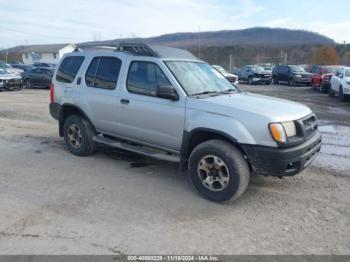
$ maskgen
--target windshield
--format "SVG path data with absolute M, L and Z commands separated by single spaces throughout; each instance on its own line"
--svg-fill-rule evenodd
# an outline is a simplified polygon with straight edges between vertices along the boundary
M 350 69 L 346 69 L 345 72 L 345 77 L 350 77 Z
M 175 77 L 179 82 L 185 91 L 189 96 L 204 93 L 218 93 L 228 91 L 236 91 L 237 89 L 221 74 L 211 66 L 209 64 L 201 62 L 181 61 L 165 61 L 166 64 Z
M 252 66 L 252 70 L 255 72 L 260 73 L 265 71 L 265 69 L 263 67 L 255 65 L 256 66 Z
M 293 66 L 289 66 L 291 70 L 291 72 L 305 72 L 305 69 L 304 68 L 300 66 L 292 65 Z
M 2 61 L 0 61 L 0 68 L 10 68 L 10 66 L 6 63 Z

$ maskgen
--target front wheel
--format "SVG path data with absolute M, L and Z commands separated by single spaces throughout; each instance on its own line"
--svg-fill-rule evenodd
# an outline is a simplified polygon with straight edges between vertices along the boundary
M 343 89 L 341 86 L 339 89 L 339 100 L 343 102 L 347 101 L 348 99 L 348 97 L 344 94 Z
M 250 77 L 248 79 L 248 84 L 251 85 L 253 84 L 253 79 L 254 78 Z
M 296 81 L 293 79 L 292 79 L 289 81 L 289 85 L 293 87 L 297 86 L 296 85 Z
M 64 137 L 65 143 L 71 153 L 80 156 L 85 156 L 93 154 L 96 150 L 96 144 L 93 140 L 93 137 L 95 134 L 94 130 L 90 123 L 85 119 L 77 115 L 70 115 L 64 123 Z
M 195 189 L 206 198 L 212 201 L 218 202 L 222 202 L 236 199 L 246 191 L 250 178 L 250 172 L 249 167 L 241 152 L 233 145 L 225 141 L 216 139 L 207 141 L 200 144 L 192 151 L 189 161 L 189 177 Z

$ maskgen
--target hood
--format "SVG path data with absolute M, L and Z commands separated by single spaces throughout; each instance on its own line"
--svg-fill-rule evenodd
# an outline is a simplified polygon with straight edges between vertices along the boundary
M 6 68 L 6 71 L 11 72 L 9 73 L 20 74 L 24 72 L 24 70 L 16 68 Z
M 262 75 L 271 75 L 272 73 L 272 71 L 262 71 L 260 72 L 256 72 L 257 74 Z
M 234 74 L 228 73 L 227 73 L 222 74 L 226 77 L 236 77 L 237 79 L 238 76 Z
M 17 79 L 21 79 L 23 77 L 19 76 L 21 75 L 15 74 L 11 73 L 13 74 L 0 74 L 0 79 L 3 80 Z
M 252 115 L 259 116 L 269 122 L 277 122 L 290 121 L 300 119 L 312 113 L 312 112 L 307 106 L 287 100 L 244 92 L 234 93 L 227 95 L 221 95 L 198 99 L 198 98 L 189 97 L 188 102 L 188 107 L 194 109 L 204 111 L 215 114 L 224 115 L 229 117 L 233 117 L 243 122 L 246 121 L 245 117 L 251 117 Z

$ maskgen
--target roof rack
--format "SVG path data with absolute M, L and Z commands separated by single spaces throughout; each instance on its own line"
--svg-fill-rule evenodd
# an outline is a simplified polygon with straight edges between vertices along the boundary
M 135 55 L 146 56 L 158 57 L 157 53 L 148 45 L 144 43 L 140 42 L 141 43 L 131 43 L 123 42 L 125 43 L 120 43 L 114 46 L 116 47 L 115 51 L 124 51 L 129 52 Z

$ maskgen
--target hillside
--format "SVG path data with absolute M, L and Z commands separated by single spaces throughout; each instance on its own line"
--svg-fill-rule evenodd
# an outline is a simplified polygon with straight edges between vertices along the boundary
M 202 47 L 217 46 L 250 45 L 279 46 L 306 45 L 330 45 L 334 44 L 334 40 L 320 34 L 303 30 L 295 30 L 275 28 L 251 28 L 247 29 L 218 31 L 209 32 L 193 33 L 176 33 L 147 38 L 119 39 L 101 41 L 87 42 L 78 44 L 82 46 L 91 45 L 107 45 L 120 42 L 121 41 L 142 41 L 151 44 L 155 44 L 186 48 L 190 48 L 198 45 L 198 40 L 200 35 L 200 42 Z

